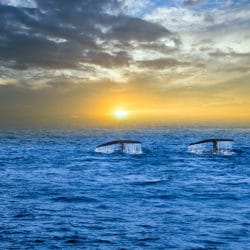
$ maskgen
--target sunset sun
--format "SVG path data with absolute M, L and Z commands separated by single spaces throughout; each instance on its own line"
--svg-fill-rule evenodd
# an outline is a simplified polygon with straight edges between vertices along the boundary
M 125 119 L 127 116 L 128 115 L 127 111 L 126 111 L 122 109 L 118 109 L 120 110 L 116 110 L 113 114 L 116 119 Z

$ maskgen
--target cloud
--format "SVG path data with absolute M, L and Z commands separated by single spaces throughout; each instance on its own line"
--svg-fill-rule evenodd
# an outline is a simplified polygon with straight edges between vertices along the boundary
M 183 3 L 184 6 L 189 7 L 193 7 L 201 4 L 207 2 L 207 0 L 185 0 Z
M 117 18 L 117 22 L 114 22 L 114 23 L 111 29 L 108 33 L 108 37 L 112 39 L 115 39 L 123 41 L 145 41 L 150 42 L 158 40 L 160 38 L 167 37 L 171 37 L 172 33 L 161 25 L 148 22 L 138 18 L 133 18 L 125 16 L 122 16 Z
M 0 5 L 0 20 L 1 24 L 0 33 L 0 57 L 1 65 L 16 70 L 26 70 L 34 68 L 55 69 L 80 69 L 85 62 L 105 67 L 123 66 L 128 65 L 128 61 L 131 59 L 127 52 L 114 44 L 113 41 L 130 44 L 131 42 L 146 43 L 154 42 L 162 38 L 169 39 L 176 42 L 179 39 L 167 29 L 159 24 L 155 24 L 138 18 L 122 15 L 121 8 L 121 2 L 117 0 L 100 0 L 92 1 L 88 0 L 84 1 L 76 0 L 73 2 L 67 0 L 61 0 L 59 5 L 58 1 L 47 0 L 37 0 L 36 4 L 36 8 L 20 8 L 18 2 L 6 5 Z M 113 15 L 111 10 L 119 14 Z
M 141 15 L 146 12 L 154 6 L 154 1 L 148 0 L 136 0 L 138 1 L 130 0 L 121 0 L 119 1 L 121 5 L 122 12 L 128 15 Z
M 220 7 L 220 4 L 213 4 L 213 6 L 206 6 L 206 8 L 200 8 L 196 9 L 179 7 L 167 7 L 163 6 L 153 10 L 150 14 L 145 15 L 146 20 L 164 25 L 168 29 L 178 32 L 182 43 L 174 53 L 174 58 L 179 61 L 186 61 L 191 62 L 194 67 L 187 67 L 186 71 L 189 70 L 189 73 L 195 75 L 204 74 L 202 75 L 210 74 L 212 83 L 213 74 L 219 70 L 223 72 L 234 68 L 234 72 L 240 74 L 247 71 L 246 65 L 249 64 L 249 45 L 250 39 L 248 35 L 248 27 L 250 23 L 249 15 L 250 11 L 249 5 L 229 6 Z M 197 64 L 201 65 L 203 70 L 196 71 Z
M 99 65 L 106 68 L 114 68 L 124 66 L 128 66 L 131 59 L 127 52 L 123 51 L 118 52 L 113 54 L 102 52 L 97 52 L 91 51 L 85 54 L 84 62 L 92 64 Z
M 151 60 L 139 61 L 137 62 L 139 66 L 148 68 L 152 69 L 156 69 L 156 70 L 168 68 L 179 66 L 190 66 L 190 63 L 188 62 L 182 62 L 177 60 L 173 58 L 158 58 L 160 59 Z
M 37 6 L 36 2 L 33 0 L 0 0 L 0 5 L 6 5 L 15 7 L 30 8 L 36 8 Z
M 171 30 L 181 33 L 181 34 L 189 32 L 206 32 L 208 31 L 213 32 L 222 29 L 227 33 L 233 30 L 227 28 L 241 28 L 241 29 L 245 28 L 249 25 L 250 19 L 249 20 L 250 12 L 250 4 L 245 6 L 229 7 L 220 8 L 216 7 L 205 8 L 200 10 L 183 8 L 184 7 L 161 7 L 154 9 L 149 13 L 145 15 L 145 19 L 154 23 L 158 23 Z
M 246 58 L 250 60 L 250 52 L 248 53 L 241 53 L 233 51 L 226 52 L 219 50 L 215 50 L 217 51 L 211 52 L 208 54 L 212 57 L 220 57 L 224 58 L 228 57 L 237 58 Z

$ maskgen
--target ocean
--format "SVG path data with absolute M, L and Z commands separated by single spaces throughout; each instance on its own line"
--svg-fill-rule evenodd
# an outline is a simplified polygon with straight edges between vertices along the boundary
M 250 249 L 250 195 L 250 129 L 149 128 L 148 128 L 127 130 L 123 129 L 113 130 L 106 129 L 86 130 L 34 130 L 0 131 L 0 249 L 188 249 Z M 209 138 L 234 138 L 233 154 L 223 154 L 195 153 L 188 150 L 188 144 Z M 109 141 L 121 139 L 136 140 L 142 142 L 142 154 L 107 154 L 95 152 L 95 146 Z

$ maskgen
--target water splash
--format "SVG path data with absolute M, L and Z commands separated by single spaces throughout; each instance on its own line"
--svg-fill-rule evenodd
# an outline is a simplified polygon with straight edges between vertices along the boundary
M 130 144 L 131 143 L 126 143 L 124 144 L 124 148 L 123 152 L 125 153 L 132 154 L 142 154 L 142 148 L 140 143 L 136 143 Z
M 126 143 L 122 144 L 115 144 L 99 147 L 98 146 L 95 150 L 95 152 L 101 153 L 105 153 L 107 154 L 121 152 L 129 154 L 142 154 L 142 148 L 140 143 Z
M 200 154 L 211 154 L 228 155 L 232 155 L 234 154 L 233 147 L 233 142 L 229 141 L 231 142 L 225 141 L 227 142 L 218 142 L 218 151 L 216 152 L 214 152 L 213 148 L 213 144 L 210 142 L 198 144 L 188 146 L 188 151 L 189 153 Z
M 112 144 L 114 145 L 110 145 L 101 147 L 97 147 L 95 150 L 95 152 L 102 153 L 107 153 L 105 154 L 113 153 L 121 151 L 121 145 L 119 144 Z

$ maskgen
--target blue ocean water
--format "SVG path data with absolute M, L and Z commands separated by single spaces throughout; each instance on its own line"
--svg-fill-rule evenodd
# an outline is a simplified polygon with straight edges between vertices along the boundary
M 119 130 L 114 131 L 108 130 L 59 131 L 45 130 L 0 132 L 0 249 L 250 249 L 250 201 L 249 197 L 250 177 L 250 129 L 185 129 L 151 128 L 152 129 Z M 231 138 L 235 140 L 234 148 L 243 152 L 231 155 L 193 154 L 188 152 L 188 143 L 212 137 Z M 94 152 L 95 146 L 114 139 L 130 139 L 142 141 L 143 155 L 118 154 L 103 154 Z

